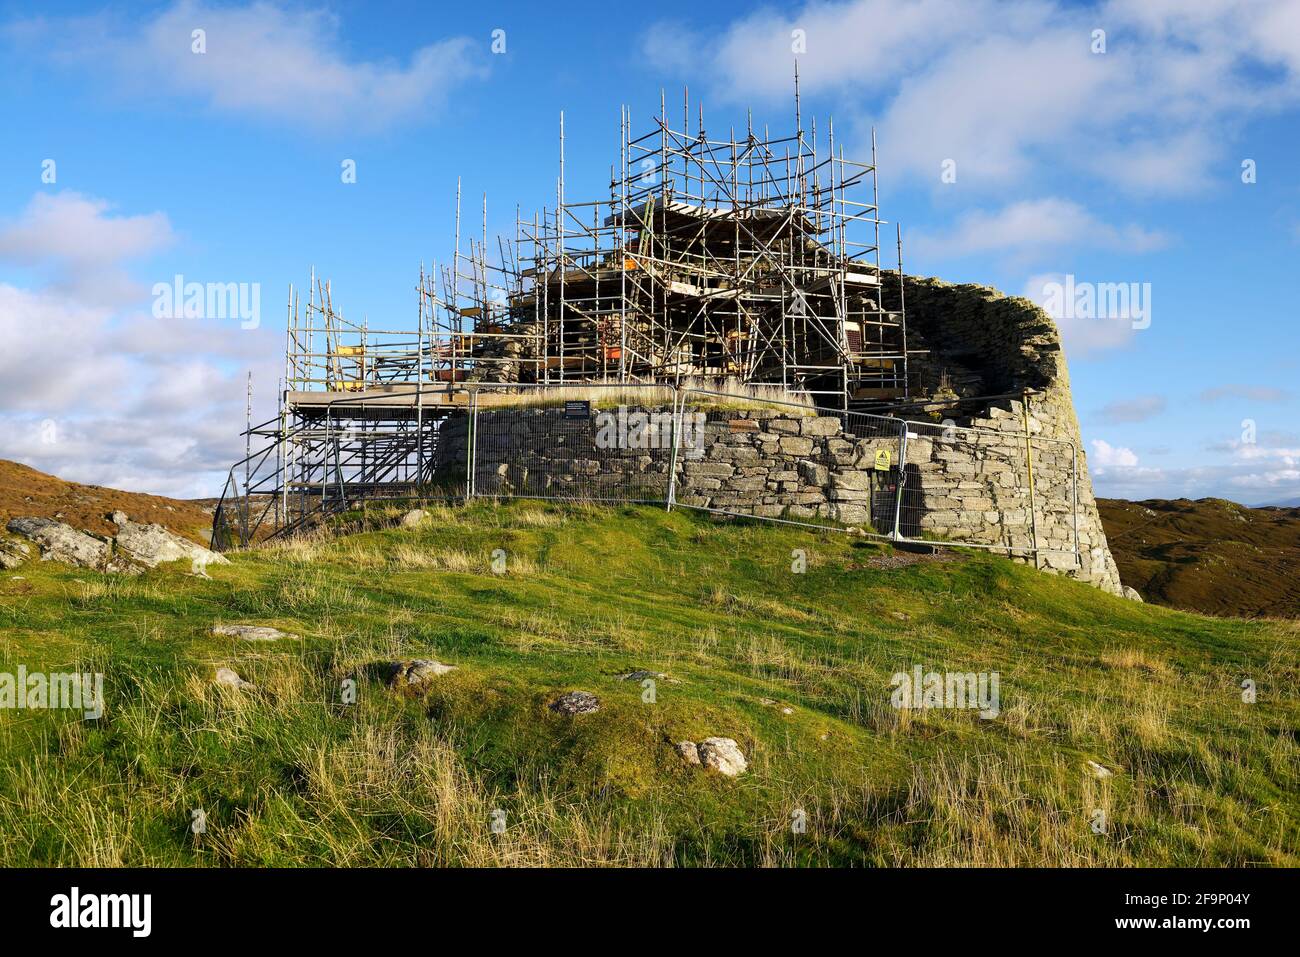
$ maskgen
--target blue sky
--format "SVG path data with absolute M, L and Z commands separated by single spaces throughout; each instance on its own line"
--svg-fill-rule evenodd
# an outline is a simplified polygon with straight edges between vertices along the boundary
M 1253 504 L 1300 497 L 1300 296 L 1300 0 L 1068 3 L 1061 0 L 866 0 L 746 8 L 665 1 L 650 5 L 566 4 L 563 17 L 541 4 L 294 3 L 0 4 L 0 291 L 0 454 L 76 480 L 184 496 L 213 493 L 241 448 L 245 376 L 252 371 L 259 410 L 269 416 L 281 370 L 285 290 L 318 269 L 349 318 L 410 325 L 419 263 L 449 256 L 457 176 L 463 179 L 467 221 L 477 230 L 482 193 L 488 194 L 490 232 L 512 229 L 516 203 L 527 212 L 554 201 L 559 111 L 565 111 L 568 196 L 603 195 L 617 154 L 620 105 L 646 130 L 663 87 L 676 105 L 687 83 L 711 130 L 744 126 L 747 107 L 774 131 L 792 126 L 791 73 L 798 53 L 806 116 L 834 117 L 837 139 L 861 156 L 878 128 L 882 216 L 903 223 L 908 271 L 982 283 L 1041 300 L 1050 282 L 1135 283 L 1149 292 L 1150 326 L 1115 318 L 1061 318 L 1077 406 L 1098 493 L 1136 498 L 1217 495 Z M 189 281 L 261 284 L 261 326 L 252 330 L 233 320 L 153 318 L 151 288 L 179 273 Z M 355 160 L 357 182 L 341 182 L 341 162 Z M 206 53 L 192 52 L 193 29 L 205 30 Z M 505 52 L 493 53 L 493 30 L 504 30 Z

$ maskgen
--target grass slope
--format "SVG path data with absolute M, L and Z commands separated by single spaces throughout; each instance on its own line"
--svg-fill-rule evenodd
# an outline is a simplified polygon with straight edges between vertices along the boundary
M 0 579 L 0 669 L 104 671 L 108 711 L 97 723 L 68 712 L 0 711 L 0 863 L 7 865 L 773 865 L 1293 865 L 1300 864 L 1299 631 L 1294 623 L 1218 620 L 1130 602 L 987 555 L 907 564 L 887 549 L 836 534 L 744 523 L 717 524 L 692 513 L 514 504 L 441 510 L 420 530 L 389 528 L 240 554 L 205 582 L 172 565 L 126 580 L 41 563 Z M 899 712 L 890 706 L 890 676 L 912 668 L 1001 673 L 1002 716 L 988 722 L 966 711 Z M 736 738 L 751 766 L 734 780 L 685 766 L 670 743 L 714 735 Z M 399 696 L 379 680 L 377 662 L 426 656 L 457 665 L 424 699 Z M 210 635 L 214 622 L 274 624 L 303 638 L 256 645 Z M 572 688 L 596 692 L 602 711 L 567 719 L 546 704 Z M 643 668 L 665 673 L 652 704 L 621 674 Z M 212 684 L 216 667 L 232 666 L 260 690 L 243 693 Z M 340 681 L 359 678 L 358 702 L 340 703 Z M 1241 680 L 1257 681 L 1258 703 L 1242 703 Z M 807 551 L 807 573 L 792 574 L 792 549 Z M 206 834 L 190 832 L 193 808 L 207 813 Z M 1089 828 L 1096 808 L 1109 815 L 1105 836 Z M 1087 772 L 1088 759 L 1116 770 L 1103 781 Z M 493 550 L 506 551 L 507 573 L 490 572 Z M 795 812 L 806 813 L 806 833 L 791 833 Z M 496 810 L 505 811 L 505 833 L 490 830 Z

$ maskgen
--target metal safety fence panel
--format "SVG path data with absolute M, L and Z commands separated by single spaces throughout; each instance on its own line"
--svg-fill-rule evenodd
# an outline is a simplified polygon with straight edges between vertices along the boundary
M 962 427 L 949 423 L 907 422 L 903 491 L 898 526 L 899 539 L 915 541 L 941 540 L 953 544 L 991 549 L 1017 555 L 1048 554 L 1077 558 L 1078 530 L 1077 452 L 1072 442 L 1035 436 L 1023 430 Z M 1050 563 L 1061 568 L 1073 567 L 1073 562 L 1055 559 Z

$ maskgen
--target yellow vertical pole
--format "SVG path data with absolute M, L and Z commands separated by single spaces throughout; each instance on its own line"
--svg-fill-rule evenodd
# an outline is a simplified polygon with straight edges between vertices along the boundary
M 1039 560 L 1034 479 L 1033 473 L 1031 435 L 1030 431 L 1029 416 L 1030 393 L 1025 390 L 1022 394 L 1022 412 L 1025 435 L 1026 455 L 1028 474 L 1029 500 L 1034 567 L 1038 568 Z

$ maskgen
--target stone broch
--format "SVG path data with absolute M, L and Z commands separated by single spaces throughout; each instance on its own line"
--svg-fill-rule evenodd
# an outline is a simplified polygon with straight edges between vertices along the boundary
M 938 423 L 950 412 L 941 407 L 932 413 L 937 425 L 909 433 L 905 462 L 899 462 L 898 429 L 854 420 L 846 431 L 840 417 L 771 407 L 710 412 L 703 447 L 683 452 L 676 465 L 676 500 L 682 504 L 766 518 L 823 519 L 893 531 L 899 466 L 907 473 L 904 536 L 1004 547 L 1024 556 L 1037 540 L 1043 569 L 1082 580 L 1117 595 L 1124 594 L 1093 496 L 1058 333 L 1052 319 L 1033 302 L 982 287 L 906 277 L 909 335 L 930 354 L 914 364 L 923 384 L 951 380 L 958 395 L 1016 395 L 1033 391 L 1028 410 L 1019 398 L 997 400 L 947 434 Z M 526 408 L 503 411 L 479 410 L 476 428 L 476 487 L 484 494 L 599 496 L 616 486 L 620 495 L 660 500 L 666 495 L 670 456 L 656 449 L 596 449 L 592 438 L 564 434 L 561 409 Z M 439 468 L 452 471 L 467 459 L 464 417 L 447 420 L 438 447 Z M 1024 427 L 1033 437 L 1034 509 L 1030 515 Z M 876 468 L 879 453 L 890 453 L 889 470 Z M 1074 550 L 1076 491 L 1078 553 Z M 656 414 L 663 409 L 628 409 Z

